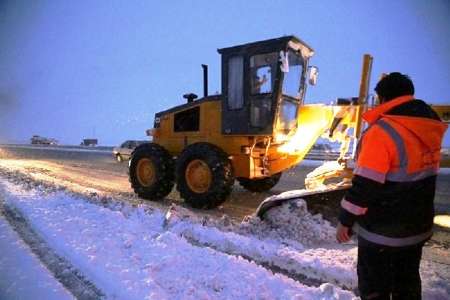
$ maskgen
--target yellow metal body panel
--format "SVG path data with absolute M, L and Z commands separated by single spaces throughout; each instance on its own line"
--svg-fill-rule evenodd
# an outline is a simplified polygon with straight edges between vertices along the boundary
M 450 123 L 450 105 L 432 105 L 433 110 L 437 113 L 443 122 Z
M 329 128 L 335 116 L 341 118 L 341 125 L 346 124 L 345 129 L 355 125 L 355 114 L 359 106 L 328 106 L 319 104 L 313 105 L 306 105 L 299 107 L 297 122 L 297 129 L 286 135 L 276 130 L 271 136 L 258 136 L 224 135 L 221 130 L 221 101 L 199 101 L 200 113 L 199 131 L 187 132 L 174 132 L 174 115 L 184 110 L 179 110 L 162 115 L 159 128 L 154 129 L 154 141 L 164 147 L 174 156 L 178 156 L 186 146 L 199 142 L 206 142 L 216 145 L 229 155 L 233 165 L 235 177 L 256 178 L 266 177 L 286 170 L 301 162 L 320 136 Z M 342 133 L 338 127 L 333 137 L 340 141 Z M 196 106 L 191 106 L 185 109 L 191 109 Z
M 198 142 L 207 142 L 218 146 L 231 156 L 239 154 L 241 150 L 241 145 L 248 145 L 248 137 L 244 136 L 235 136 L 223 135 L 221 132 L 221 101 L 208 101 L 206 102 L 199 103 L 200 109 L 200 126 L 198 131 L 174 132 L 174 115 L 182 110 L 167 114 L 161 117 L 160 123 L 160 127 L 154 137 L 154 141 L 168 150 L 171 154 L 175 156 L 179 155 L 186 146 Z M 187 109 L 191 109 L 196 106 L 192 106 Z

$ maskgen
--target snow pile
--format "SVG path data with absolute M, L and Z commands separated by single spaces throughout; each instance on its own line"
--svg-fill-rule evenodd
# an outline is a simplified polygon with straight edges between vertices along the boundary
M 240 232 L 252 234 L 264 239 L 274 239 L 280 241 L 290 240 L 293 245 L 297 244 L 297 247 L 302 248 L 326 242 L 335 242 L 335 228 L 331 226 L 329 222 L 323 219 L 320 214 L 314 215 L 308 212 L 306 202 L 302 199 L 295 199 L 284 203 L 283 205 L 270 209 L 265 215 L 263 220 L 256 216 L 250 216 L 245 219 L 240 227 Z

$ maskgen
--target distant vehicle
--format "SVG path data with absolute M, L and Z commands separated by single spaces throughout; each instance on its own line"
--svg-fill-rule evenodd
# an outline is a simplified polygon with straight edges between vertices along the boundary
M 58 141 L 56 139 L 43 137 L 38 135 L 33 135 L 31 139 L 30 138 L 31 144 L 36 145 L 57 145 L 58 143 Z
M 83 140 L 80 144 L 80 146 L 97 146 L 98 144 L 98 139 L 83 139 Z
M 148 141 L 128 140 L 124 142 L 118 147 L 114 147 L 113 150 L 113 154 L 117 161 L 120 162 L 124 161 L 129 159 L 133 150 L 138 146 L 145 143 L 150 142 Z

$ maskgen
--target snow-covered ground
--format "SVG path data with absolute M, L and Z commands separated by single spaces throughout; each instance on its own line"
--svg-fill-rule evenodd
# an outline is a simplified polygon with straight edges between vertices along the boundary
M 334 228 L 319 215 L 313 216 L 309 213 L 304 202 L 299 200 L 271 211 L 268 220 L 263 222 L 255 217 L 249 217 L 239 224 L 234 223 L 228 218 L 217 219 L 201 217 L 180 206 L 173 206 L 167 211 L 145 204 L 134 205 L 111 198 L 107 199 L 95 197 L 90 190 L 87 194 L 74 193 L 54 185 L 37 181 L 25 176 L 11 172 L 2 172 L 0 179 L 0 198 L 6 210 L 23 218 L 31 229 L 59 256 L 64 258 L 109 299 L 352 299 L 356 297 L 352 290 L 356 287 L 356 247 L 354 243 L 339 245 L 334 242 Z M 445 278 L 444 266 L 424 261 L 421 268 L 423 283 L 424 299 L 446 299 L 450 292 L 449 278 Z M 40 298 L 33 292 L 29 298 Z M 42 276 L 42 280 L 47 282 L 48 276 Z
M 4 218 L 0 214 L 0 247 L 1 251 L 0 264 L 1 275 L 0 276 L 0 299 L 28 299 L 32 298 L 37 299 L 60 300 L 73 299 L 70 293 L 60 284 L 40 261 L 36 256 L 31 253 L 29 248 L 13 230 Z

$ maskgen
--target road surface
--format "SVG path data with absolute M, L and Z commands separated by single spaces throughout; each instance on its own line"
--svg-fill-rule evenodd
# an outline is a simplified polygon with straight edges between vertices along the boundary
M 91 189 L 109 196 L 118 196 L 135 197 L 133 192 L 128 181 L 128 166 L 127 162 L 120 163 L 115 160 L 110 149 L 82 148 L 78 147 L 66 148 L 49 146 L 11 145 L 0 145 L 0 167 L 5 167 L 23 172 L 39 179 L 52 181 L 75 191 L 85 191 Z M 235 220 L 240 220 L 247 215 L 253 214 L 262 200 L 271 195 L 280 193 L 289 190 L 305 188 L 303 181 L 307 173 L 313 170 L 320 162 L 308 161 L 284 173 L 278 185 L 268 192 L 264 193 L 252 193 L 245 190 L 236 183 L 229 199 L 221 207 L 203 213 L 219 217 L 225 214 Z M 439 173 L 435 201 L 437 215 L 450 216 L 450 174 L 447 170 Z M 310 211 L 321 213 L 333 223 L 336 222 L 337 209 L 340 199 L 331 199 L 329 206 L 325 207 L 316 203 L 308 203 Z M 444 227 L 437 227 L 432 243 L 436 249 L 448 249 L 450 245 L 449 229 Z M 171 203 L 182 204 L 183 202 L 175 188 L 164 200 L 158 204 L 169 207 Z M 139 202 L 144 200 L 135 198 Z

